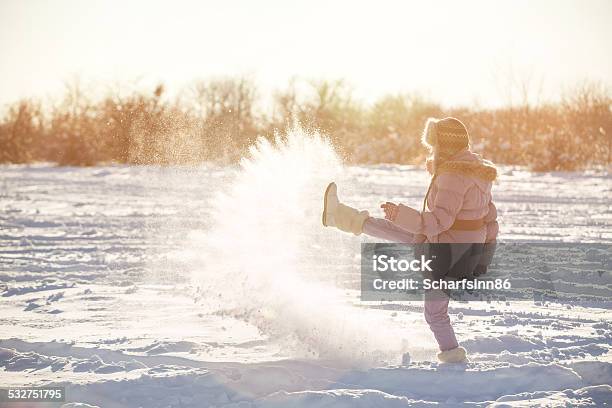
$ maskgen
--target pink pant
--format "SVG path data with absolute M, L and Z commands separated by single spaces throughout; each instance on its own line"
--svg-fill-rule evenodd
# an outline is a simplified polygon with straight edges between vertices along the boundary
M 434 335 L 441 351 L 449 350 L 458 347 L 458 343 L 454 331 L 450 322 L 450 318 L 448 312 L 449 297 L 443 292 L 439 290 L 433 290 L 431 291 L 426 291 L 424 297 L 424 313 L 425 319 Z
M 446 351 L 459 346 L 453 329 L 450 322 L 450 318 L 448 312 L 449 297 L 442 291 L 435 290 L 426 292 L 424 298 L 424 311 L 425 319 L 434 335 L 441 351 Z M 388 220 L 370 217 L 365 222 L 363 226 L 363 233 L 373 237 L 394 242 L 403 243 L 411 243 L 415 240 L 413 234 L 397 226 Z

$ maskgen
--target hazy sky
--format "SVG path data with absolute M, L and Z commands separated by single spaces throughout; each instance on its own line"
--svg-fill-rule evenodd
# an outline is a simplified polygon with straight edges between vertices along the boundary
M 22 97 L 54 95 L 66 80 L 77 74 L 86 82 L 93 81 L 98 84 L 138 80 L 145 86 L 163 80 L 171 90 L 177 90 L 192 79 L 241 74 L 251 75 L 264 91 L 285 86 L 290 77 L 319 78 L 344 78 L 355 87 L 358 96 L 369 100 L 383 93 L 417 91 L 447 105 L 478 102 L 482 105 L 499 105 L 507 102 L 512 78 L 531 79 L 534 89 L 542 85 L 544 98 L 554 98 L 562 90 L 586 79 L 612 84 L 612 0 L 548 1 L 376 1 L 292 0 L 166 1 L 0 0 L 0 104 Z

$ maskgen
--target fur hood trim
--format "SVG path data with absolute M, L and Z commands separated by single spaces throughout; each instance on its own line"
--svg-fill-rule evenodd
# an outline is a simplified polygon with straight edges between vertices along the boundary
M 481 159 L 479 160 L 459 161 L 461 160 L 443 162 L 438 168 L 436 174 L 452 173 L 477 178 L 487 181 L 494 181 L 497 177 L 497 169 L 493 163 L 487 160 Z

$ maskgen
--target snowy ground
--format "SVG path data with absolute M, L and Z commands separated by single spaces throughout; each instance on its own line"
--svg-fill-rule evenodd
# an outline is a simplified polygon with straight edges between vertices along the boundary
M 498 303 L 451 303 L 457 335 L 471 356 L 469 364 L 442 365 L 435 362 L 435 344 L 422 319 L 420 301 L 391 304 L 359 304 L 359 239 L 319 228 L 318 192 L 330 174 L 342 181 L 341 192 L 350 203 L 375 210 L 382 198 L 418 206 L 428 179 L 422 170 L 404 166 L 386 166 L 338 168 L 323 146 L 296 146 L 280 153 L 264 149 L 244 170 L 203 167 L 195 169 L 114 166 L 86 168 L 60 168 L 49 165 L 0 167 L 0 386 L 65 385 L 69 402 L 79 402 L 101 407 L 281 407 L 288 406 L 395 407 L 446 404 L 477 406 L 601 405 L 612 400 L 612 313 L 608 308 L 569 304 L 524 302 Z M 494 193 L 502 219 L 502 241 L 612 242 L 611 177 L 601 173 L 535 174 L 505 167 Z M 403 351 L 412 357 L 402 362 Z

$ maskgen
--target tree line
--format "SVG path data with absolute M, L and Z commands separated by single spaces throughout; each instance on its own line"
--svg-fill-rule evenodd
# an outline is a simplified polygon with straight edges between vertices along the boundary
M 149 90 L 135 90 L 130 92 L 110 91 L 101 98 L 91 98 L 76 81 L 68 84 L 62 97 L 49 105 L 34 99 L 24 99 L 9 105 L 0 119 L 0 163 L 56 162 L 60 165 L 88 166 L 104 163 L 153 164 L 195 164 L 206 161 L 228 164 L 238 161 L 258 137 L 273 138 L 297 123 L 308 129 L 316 129 L 328 136 L 350 163 L 368 164 L 381 163 L 415 164 L 422 161 L 426 153 L 419 142 L 424 121 L 429 117 L 456 116 L 466 123 L 470 131 L 474 150 L 497 163 L 525 166 L 535 171 L 576 170 L 603 166 L 609 168 L 612 156 L 612 99 L 607 88 L 596 84 L 586 84 L 567 94 L 558 102 L 533 105 L 526 102 L 517 105 L 491 109 L 472 107 L 445 108 L 439 104 L 414 94 L 386 95 L 367 106 L 354 98 L 350 89 L 341 81 L 309 82 L 307 91 L 299 90 L 295 82 L 274 94 L 267 110 L 263 110 L 255 84 L 246 78 L 226 78 L 194 83 L 178 96 L 169 97 L 163 84 Z

